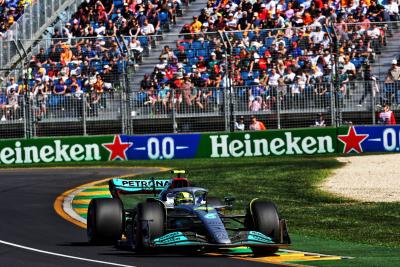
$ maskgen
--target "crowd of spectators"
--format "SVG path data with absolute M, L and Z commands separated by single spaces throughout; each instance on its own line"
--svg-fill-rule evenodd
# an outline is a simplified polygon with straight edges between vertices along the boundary
M 40 48 L 40 52 L 31 57 L 28 68 L 28 73 L 16 81 L 13 79 L 5 82 L 8 88 L 10 84 L 16 84 L 14 90 L 5 90 L 1 92 L 0 105 L 3 109 L 2 121 L 11 117 L 12 109 L 19 110 L 20 101 L 14 101 L 11 109 L 8 100 L 28 93 L 37 106 L 38 118 L 44 116 L 49 107 L 55 107 L 63 110 L 76 108 L 74 102 L 81 99 L 83 94 L 87 95 L 89 100 L 88 105 L 95 114 L 98 108 L 106 107 L 106 99 L 111 96 L 114 89 L 118 87 L 119 82 L 128 62 L 139 63 L 144 49 L 151 47 L 155 40 L 152 36 L 168 29 L 170 23 L 176 24 L 176 16 L 182 13 L 181 6 L 188 3 L 180 0 L 144 1 L 130 0 L 86 0 L 79 6 L 78 10 L 62 28 L 55 28 L 49 46 Z M 15 19 L 12 15 L 17 8 L 23 10 L 24 3 L 20 1 L 0 1 L 6 10 L 1 14 L 11 22 Z
M 23 14 L 26 7 L 31 4 L 31 0 L 0 0 L 0 40 L 4 36 L 14 22 L 18 20 Z
M 181 38 L 173 47 L 165 46 L 152 73 L 145 76 L 134 99 L 138 106 L 148 105 L 156 112 L 164 113 L 175 109 L 179 111 L 222 109 L 226 86 L 234 85 L 236 105 L 242 111 L 258 111 L 274 109 L 279 101 L 282 108 L 313 106 L 325 107 L 330 104 L 331 84 L 334 79 L 340 82 L 340 93 L 343 98 L 350 96 L 356 80 L 364 79 L 362 70 L 380 53 L 392 26 L 391 21 L 398 21 L 398 4 L 389 0 L 383 5 L 373 0 L 340 0 L 335 1 L 315 0 L 225 0 L 209 0 L 206 7 L 181 29 Z M 19 92 L 28 92 L 35 97 L 41 94 L 46 101 L 37 101 L 60 107 L 66 96 L 80 97 L 84 93 L 90 95 L 91 101 L 100 107 L 106 105 L 105 96 L 107 92 L 111 94 L 129 60 L 140 61 L 143 51 L 152 47 L 157 34 L 168 29 L 168 25 L 175 22 L 177 14 L 185 3 L 178 0 L 143 1 L 135 0 L 88 0 L 83 2 L 76 12 L 62 29 L 55 29 L 50 46 L 32 57 L 26 79 L 19 79 Z M 46 106 L 40 109 L 40 116 L 46 112 Z M 229 38 L 223 42 L 221 33 Z M 333 33 L 332 24 L 337 34 L 337 40 Z M 337 62 L 333 56 L 337 54 Z
M 386 43 L 386 39 L 398 18 L 398 3 L 387 0 L 384 5 L 374 0 L 345 1 L 299 0 L 256 0 L 218 1 L 210 0 L 198 16 L 193 17 L 193 21 L 182 28 L 181 32 L 182 36 L 175 47 L 166 47 L 160 56 L 160 62 L 151 74 L 146 75 L 142 82 L 137 102 L 144 104 L 171 106 L 175 103 L 181 103 L 185 106 L 206 109 L 211 98 L 214 104 L 219 92 L 230 83 L 235 87 L 236 100 L 241 110 L 254 111 L 268 110 L 275 107 L 277 101 L 281 101 L 282 107 L 287 108 L 310 106 L 326 107 L 330 105 L 331 87 L 332 81 L 338 80 L 340 84 L 340 97 L 349 98 L 356 87 L 355 81 L 364 80 L 363 73 Z M 228 36 L 232 48 L 221 42 L 218 31 Z M 168 88 L 168 94 L 163 93 L 164 88 Z M 337 34 L 337 39 L 333 32 L 332 26 Z

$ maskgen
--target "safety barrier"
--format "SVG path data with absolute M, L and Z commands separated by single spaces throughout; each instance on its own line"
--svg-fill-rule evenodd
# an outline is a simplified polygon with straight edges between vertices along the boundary
M 229 133 L 180 134 L 137 136 L 122 135 L 86 137 L 44 138 L 25 140 L 8 140 L 0 141 L 0 165 L 17 164 L 76 162 L 128 160 L 164 160 L 189 158 L 214 158 L 263 157 L 289 155 L 297 155 L 340 154 L 378 152 L 400 152 L 400 126 L 352 126 L 335 128 L 327 127 L 319 128 Z

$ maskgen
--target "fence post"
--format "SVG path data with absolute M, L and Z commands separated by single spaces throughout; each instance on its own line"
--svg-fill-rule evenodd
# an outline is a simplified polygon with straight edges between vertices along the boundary
M 330 96 L 331 104 L 330 102 L 331 112 L 331 122 L 332 126 L 338 127 L 339 126 L 337 121 L 336 114 L 336 92 L 335 88 L 331 82 L 330 86 L 331 98 Z
M 82 101 L 82 117 L 83 135 L 86 136 L 87 134 L 87 126 L 86 109 L 86 102 L 87 104 L 86 94 L 83 94 Z
M 31 137 L 37 137 L 37 129 L 38 123 L 35 112 L 35 102 L 34 104 L 35 99 L 31 99 L 29 96 L 28 100 L 29 106 L 29 120 L 31 128 Z
M 28 105 L 28 98 L 26 94 L 25 94 L 21 97 L 23 97 L 22 101 L 23 105 L 23 109 L 24 127 L 24 137 L 25 139 L 29 139 L 30 137 L 30 130 L 28 129 L 29 125 L 29 122 L 30 118 L 29 113 L 27 109 Z
M 119 111 L 121 119 L 121 130 L 122 134 L 127 134 L 126 119 L 126 112 L 127 112 L 126 108 L 125 97 L 122 91 L 121 91 L 119 95 L 120 101 L 120 106 Z
M 277 103 L 277 129 L 281 129 L 281 116 L 280 118 L 281 114 L 281 92 L 280 87 L 277 88 L 280 88 L 276 90 L 278 90 L 277 95 L 277 101 L 276 99 Z
M 175 133 L 179 132 L 177 130 L 178 127 L 177 126 L 176 118 L 175 103 L 174 104 L 175 96 L 175 91 L 176 90 L 172 89 L 172 114 L 173 132 Z
M 229 117 L 230 119 L 229 112 L 230 114 L 229 107 L 229 101 L 231 94 L 228 89 L 229 87 L 224 87 L 223 91 L 224 93 L 224 106 L 223 104 L 224 110 L 224 119 L 225 127 L 224 127 L 226 132 L 229 132 L 230 130 L 230 124 Z
M 372 120 L 372 124 L 375 125 L 376 123 L 375 109 L 376 105 L 376 89 L 374 88 L 375 84 L 372 84 L 377 82 L 375 81 L 368 81 L 370 87 L 371 93 L 371 104 Z

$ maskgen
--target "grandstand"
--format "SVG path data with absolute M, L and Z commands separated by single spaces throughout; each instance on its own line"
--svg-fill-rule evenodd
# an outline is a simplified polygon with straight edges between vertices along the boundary
M 121 132 L 133 133 L 231 130 L 237 116 L 258 116 L 270 128 L 304 127 L 312 125 L 317 114 L 324 114 L 328 125 L 336 125 L 350 121 L 354 123 L 375 123 L 375 107 L 389 102 L 397 111 L 397 86 L 392 93 L 387 93 L 384 81 L 391 61 L 397 57 L 398 49 L 391 40 L 400 37 L 397 24 L 398 10 L 391 2 L 381 5 L 374 2 L 355 5 L 347 2 L 301 1 L 215 1 L 198 0 L 192 3 L 166 0 L 155 2 L 91 0 L 77 3 L 62 16 L 57 15 L 55 5 L 44 14 L 53 19 L 34 34 L 29 42 L 25 41 L 13 56 L 1 57 L 2 66 L 14 66 L 14 72 L 8 71 L 0 93 L 1 123 L 7 125 L 0 136 L 40 136 L 59 134 L 95 134 Z M 24 15 L 20 16 L 19 21 L 24 20 Z

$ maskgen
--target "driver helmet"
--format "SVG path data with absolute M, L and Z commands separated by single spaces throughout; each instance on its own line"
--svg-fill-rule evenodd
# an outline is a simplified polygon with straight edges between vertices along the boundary
M 192 204 L 194 203 L 193 198 L 191 194 L 187 192 L 178 192 L 175 196 L 174 204 L 177 205 L 185 204 L 183 205 Z

